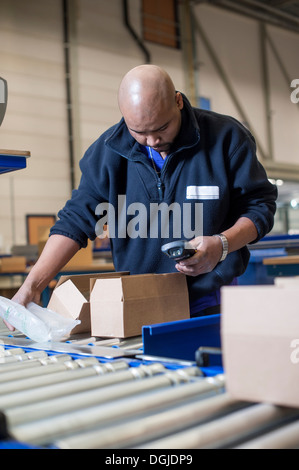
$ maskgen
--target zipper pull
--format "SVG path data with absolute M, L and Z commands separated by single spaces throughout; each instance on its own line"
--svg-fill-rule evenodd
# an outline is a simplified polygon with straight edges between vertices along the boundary
M 164 200 L 163 199 L 162 184 L 160 179 L 158 179 L 157 186 L 159 198 L 160 201 Z

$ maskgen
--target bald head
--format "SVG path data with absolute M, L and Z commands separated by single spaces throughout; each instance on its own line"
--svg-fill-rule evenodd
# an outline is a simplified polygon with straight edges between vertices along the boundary
M 119 107 L 129 130 L 132 135 L 140 144 L 149 146 L 162 152 L 166 152 L 170 147 L 177 134 L 178 134 L 181 122 L 181 115 L 180 111 L 183 107 L 183 102 L 182 95 L 176 92 L 175 87 L 170 77 L 166 71 L 155 65 L 142 65 L 130 70 L 124 77 L 119 88 L 118 97 Z
M 144 113 L 151 112 L 154 103 L 159 103 L 159 105 L 174 104 L 175 96 L 175 88 L 173 83 L 167 72 L 155 65 L 141 65 L 131 70 L 124 76 L 119 89 L 118 100 L 120 109 L 123 115 L 125 115 L 128 108 L 134 107 L 136 110 L 141 107 Z

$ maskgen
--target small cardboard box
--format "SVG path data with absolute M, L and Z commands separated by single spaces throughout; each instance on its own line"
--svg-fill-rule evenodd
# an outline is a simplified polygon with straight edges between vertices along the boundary
M 91 332 L 92 336 L 107 337 L 117 337 L 122 338 L 141 335 L 143 325 L 162 323 L 190 318 L 189 309 L 189 300 L 186 277 L 180 273 L 135 275 L 130 276 L 128 272 L 108 272 L 110 273 L 79 275 L 61 276 L 53 292 L 49 302 L 48 308 L 64 316 L 78 319 L 82 322 L 72 330 L 72 334 Z
M 112 278 L 116 276 L 120 276 L 120 273 L 110 272 L 107 273 L 79 275 L 65 275 L 60 277 L 55 287 L 48 304 L 47 308 L 54 311 L 67 318 L 79 319 L 82 322 L 74 328 L 71 333 L 73 334 L 82 333 L 90 333 L 91 328 L 90 313 L 90 291 L 96 279 L 104 277 L 105 278 Z M 129 273 L 121 273 L 121 275 L 125 275 Z
M 26 258 L 22 256 L 3 256 L 5 257 L 0 257 L 0 272 L 25 272 L 26 268 Z
M 294 407 L 299 407 L 299 313 L 298 304 L 299 281 L 295 282 L 293 278 L 290 283 L 285 279 L 274 285 L 262 286 L 222 287 L 222 304 L 221 337 L 227 391 L 236 399 L 258 402 L 267 402 L 279 405 Z
M 95 282 L 91 294 L 91 332 L 93 336 L 123 338 L 127 337 L 138 336 L 142 334 L 142 326 L 179 320 L 190 318 L 189 307 L 189 300 L 186 277 L 178 272 L 169 274 L 152 274 L 123 276 L 112 279 L 99 278 Z

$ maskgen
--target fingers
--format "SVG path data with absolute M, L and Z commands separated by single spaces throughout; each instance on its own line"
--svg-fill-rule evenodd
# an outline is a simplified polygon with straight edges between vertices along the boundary
M 209 236 L 205 237 L 199 237 L 189 242 L 198 250 L 193 256 L 178 263 L 175 266 L 178 271 L 186 275 L 192 276 L 196 276 L 202 274 L 207 273 L 212 271 L 218 263 L 221 256 L 221 244 L 217 237 Z
M 187 259 L 183 260 L 176 264 L 176 269 L 180 272 L 186 275 L 192 276 L 196 276 L 202 274 L 207 273 L 212 271 L 216 265 L 218 260 L 218 255 L 215 256 L 214 250 L 210 250 L 206 241 L 206 245 L 204 248 L 203 244 L 199 250 L 191 257 Z
M 180 272 L 186 275 L 195 276 L 211 271 L 210 266 L 203 262 L 203 260 L 199 259 L 198 259 L 195 254 L 193 257 L 181 262 L 176 264 L 176 269 Z
M 191 276 L 196 276 L 200 274 L 201 274 L 199 269 L 197 266 L 197 269 L 194 267 L 181 266 L 180 264 L 177 264 L 176 267 L 177 270 L 183 274 Z

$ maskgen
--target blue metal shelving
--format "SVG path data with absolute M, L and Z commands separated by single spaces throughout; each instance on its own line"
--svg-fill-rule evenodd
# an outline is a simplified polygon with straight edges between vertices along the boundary
M 26 168 L 27 164 L 27 158 L 30 157 L 30 152 L 25 152 L 27 151 L 22 152 L 18 151 L 8 151 L 0 150 L 0 174 L 6 173 Z

